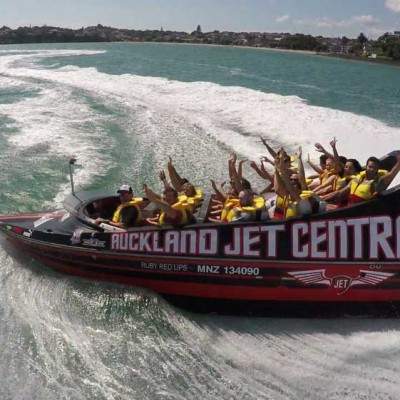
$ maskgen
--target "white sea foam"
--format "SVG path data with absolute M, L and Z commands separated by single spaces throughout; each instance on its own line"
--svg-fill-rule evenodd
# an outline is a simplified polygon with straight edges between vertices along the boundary
M 82 283 L 82 287 L 69 280 L 60 283 L 59 277 L 32 273 L 0 252 L 4 287 L 1 298 L 8 314 L 3 320 L 0 341 L 4 349 L 2 374 L 7 378 L 3 384 L 16 396 L 87 398 L 209 398 L 336 399 L 399 398 L 399 378 L 398 355 L 400 326 L 398 322 L 343 320 L 326 321 L 255 319 L 197 318 L 199 325 L 179 312 L 172 323 L 165 318 L 158 320 L 156 311 L 149 311 L 149 302 L 128 309 L 129 317 L 122 317 L 126 297 L 93 284 Z M 363 160 L 372 153 L 379 155 L 389 152 L 398 141 L 398 130 L 371 118 L 310 105 L 299 97 L 268 94 L 239 87 L 227 87 L 205 82 L 186 83 L 157 78 L 128 75 L 114 76 L 100 73 L 94 68 L 63 67 L 58 69 L 17 67 L 15 62 L 32 56 L 16 54 L 0 57 L 0 86 L 37 90 L 37 95 L 14 104 L 0 104 L 0 113 L 9 116 L 16 133 L 9 136 L 9 143 L 17 150 L 25 151 L 40 146 L 47 148 L 47 157 L 79 154 L 79 160 L 86 168 L 77 172 L 76 180 L 81 186 L 89 183 L 94 176 L 104 174 L 112 164 L 107 152 L 114 144 L 108 132 L 102 130 L 101 123 L 103 116 L 92 109 L 86 100 L 87 95 L 121 111 L 121 126 L 129 136 L 139 136 L 135 158 L 144 170 L 147 165 L 146 154 L 154 153 L 154 164 L 162 163 L 168 151 L 195 176 L 208 175 L 217 164 L 223 171 L 227 151 L 234 150 L 246 157 L 256 159 L 265 152 L 256 138 L 262 133 L 275 147 L 285 145 L 292 151 L 301 143 L 305 153 L 313 150 L 314 141 L 327 142 L 336 134 L 341 153 Z M 34 58 L 68 55 L 72 52 L 34 52 Z M 124 160 L 119 160 L 130 175 L 134 171 Z M 68 189 L 60 187 L 60 196 Z M 114 299 L 114 309 L 108 305 Z
M 13 128 L 17 133 L 9 135 L 9 141 L 12 146 L 22 149 L 33 148 L 47 148 L 47 157 L 64 157 L 66 163 L 69 156 L 79 154 L 79 160 L 86 168 L 76 170 L 75 180 L 78 186 L 89 185 L 95 175 L 100 176 L 106 174 L 111 161 L 106 149 L 111 146 L 112 140 L 103 130 L 100 123 L 101 117 L 90 108 L 85 98 L 74 93 L 75 88 L 70 86 L 56 86 L 48 82 L 34 82 L 27 77 L 23 79 L 4 73 L 4 71 L 12 71 L 14 61 L 24 59 L 26 55 L 0 57 L 0 66 L 3 70 L 3 76 L 0 76 L 0 88 L 18 90 L 34 90 L 38 93 L 21 101 L 16 104 L 0 104 L 0 114 L 8 116 L 8 127 Z M 60 185 L 58 193 L 54 200 L 58 205 L 69 191 L 69 184 Z M 63 55 L 86 54 L 89 52 L 63 51 Z M 43 56 L 54 55 L 53 51 L 47 51 Z M 36 51 L 32 53 L 36 56 Z
M 197 159 L 199 164 L 207 165 L 209 150 L 204 153 L 198 144 L 199 136 L 205 137 L 209 147 L 219 146 L 225 149 L 225 154 L 220 152 L 215 161 L 220 167 L 212 169 L 214 173 L 222 172 L 226 153 L 234 151 L 245 157 L 256 160 L 266 152 L 257 138 L 261 134 L 276 148 L 283 146 L 294 152 L 298 145 L 302 145 L 304 154 L 310 153 L 317 159 L 319 154 L 315 153 L 313 144 L 318 141 L 326 144 L 336 135 L 340 153 L 352 158 L 358 158 L 362 164 L 370 154 L 380 156 L 394 149 L 398 140 L 398 130 L 372 118 L 338 110 L 313 106 L 297 96 L 284 96 L 238 87 L 227 87 L 207 82 L 186 82 L 172 81 L 164 78 L 148 77 L 127 74 L 121 75 L 111 75 L 99 72 L 94 68 L 83 68 L 68 66 L 56 69 L 15 67 L 15 61 L 31 57 L 33 61 L 43 57 L 93 53 L 84 51 L 48 51 L 25 55 L 10 55 L 0 58 L 0 71 L 8 78 L 27 80 L 33 79 L 56 86 L 53 90 L 62 91 L 64 87 L 83 90 L 115 108 L 126 110 L 126 129 L 133 134 L 140 134 L 141 156 L 143 163 L 144 149 L 151 148 L 156 155 L 156 163 L 164 162 L 167 152 L 180 155 L 181 142 L 188 138 L 188 147 L 192 141 L 198 142 L 190 148 L 185 149 L 182 157 Z M 27 112 L 24 117 L 26 132 L 37 131 L 34 122 Z M 39 137 L 33 133 L 30 141 L 25 135 L 19 137 L 25 143 L 34 143 Z M 49 91 L 43 103 L 43 110 L 54 100 Z M 70 100 L 67 108 L 75 108 Z M 60 119 L 60 131 L 65 120 Z M 129 115 L 133 110 L 134 116 L 129 121 Z M 91 151 L 87 158 L 91 158 L 95 155 Z M 53 137 L 52 133 L 47 131 L 46 136 Z M 171 135 L 175 136 L 171 143 Z

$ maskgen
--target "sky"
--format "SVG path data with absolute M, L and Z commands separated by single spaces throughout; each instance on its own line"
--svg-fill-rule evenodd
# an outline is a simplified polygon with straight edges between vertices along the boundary
M 357 37 L 361 31 L 369 38 L 376 38 L 386 32 L 400 31 L 400 0 L 149 0 L 145 1 L 133 0 L 0 0 L 0 26 L 4 25 L 14 29 L 21 26 L 38 25 L 58 26 L 73 29 L 100 24 L 113 27 L 142 30 L 149 29 L 159 29 L 192 32 L 200 24 L 203 32 L 216 30 L 242 32 L 278 32 L 301 33 L 334 37 L 346 36 L 350 38 Z

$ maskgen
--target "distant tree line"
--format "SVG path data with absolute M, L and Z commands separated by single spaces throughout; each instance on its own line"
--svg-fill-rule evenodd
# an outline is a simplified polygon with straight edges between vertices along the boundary
M 338 38 L 328 38 L 297 33 L 292 35 L 288 33 L 274 34 L 255 32 L 225 32 L 215 31 L 203 33 L 200 25 L 191 33 L 184 32 L 157 30 L 138 30 L 120 29 L 99 25 L 78 29 L 72 29 L 47 26 L 21 27 L 14 29 L 4 26 L 0 28 L 0 44 L 75 42 L 99 42 L 122 41 L 151 42 L 174 42 L 201 43 L 227 45 L 237 45 L 278 48 L 296 50 L 305 50 L 319 52 L 343 53 L 361 57 L 375 53 L 380 57 L 385 57 L 395 60 L 400 60 L 400 33 L 391 34 L 386 33 L 375 41 L 371 41 L 362 33 L 355 39 L 350 39 L 346 37 Z
M 285 49 L 298 50 L 303 50 L 323 52 L 328 51 L 329 49 L 328 45 L 324 43 L 324 37 L 315 37 L 310 35 L 306 35 L 297 33 L 293 35 L 284 37 L 277 43 L 271 47 L 277 47 Z
M 388 34 L 390 33 L 385 33 L 385 34 L 378 38 L 376 47 L 381 55 L 391 58 L 395 60 L 400 60 L 400 36 L 396 36 Z
M 400 60 L 400 33 L 392 34 L 387 32 L 374 41 L 369 39 L 362 33 L 358 36 L 356 40 L 352 40 L 345 37 L 342 38 L 342 45 L 346 46 L 349 45 L 349 53 L 359 55 L 365 53 L 365 49 L 366 47 L 370 49 L 370 53 L 375 53 L 377 56 L 389 58 L 395 60 Z

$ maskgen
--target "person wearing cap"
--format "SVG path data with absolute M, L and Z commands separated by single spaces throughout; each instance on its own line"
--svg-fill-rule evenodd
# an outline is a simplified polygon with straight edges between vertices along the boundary
M 111 220 L 101 218 L 97 218 L 94 222 L 98 224 L 102 223 L 106 223 L 113 226 L 124 229 L 138 225 L 141 220 L 141 213 L 140 209 L 138 205 L 140 201 L 133 198 L 133 192 L 132 188 L 128 185 L 122 185 L 117 192 L 119 194 L 121 203 L 115 211 Z

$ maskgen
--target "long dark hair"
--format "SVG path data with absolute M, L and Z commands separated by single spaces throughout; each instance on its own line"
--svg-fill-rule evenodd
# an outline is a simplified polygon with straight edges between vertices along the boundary
M 347 162 L 351 162 L 352 163 L 354 168 L 357 173 L 361 172 L 363 168 L 361 166 L 358 160 L 354 159 L 348 159 Z M 379 163 L 379 160 L 378 161 Z

